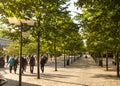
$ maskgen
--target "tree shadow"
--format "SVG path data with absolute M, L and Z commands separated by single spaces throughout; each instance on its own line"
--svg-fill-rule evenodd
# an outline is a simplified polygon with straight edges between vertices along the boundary
M 64 83 L 73 85 L 80 86 L 89 86 L 91 85 L 77 83 L 64 81 L 56 80 L 49 79 L 45 79 L 45 80 L 53 82 L 62 83 L 60 84 Z
M 29 73 L 25 74 L 26 73 L 22 74 L 22 76 L 33 77 L 37 76 L 37 73 L 30 74 L 32 73 L 28 74 Z M 15 73 L 18 75 L 19 75 L 19 73 Z
M 69 75 L 55 74 L 41 74 L 41 77 L 44 77 L 44 80 L 54 82 L 61 83 L 62 84 L 63 83 L 75 85 L 78 86 L 76 85 L 81 86 L 90 86 L 86 84 L 84 84 L 77 83 L 66 81 L 60 81 L 63 79 L 57 80 L 56 79 L 57 78 L 68 78 L 73 77 L 77 77 L 79 76 Z M 19 81 L 6 78 L 7 79 L 7 83 L 3 86 L 19 86 Z M 26 82 L 22 82 L 22 86 L 43 86 L 41 85 L 28 83 L 32 81 L 28 81 Z M 28 77 L 29 76 L 34 78 L 35 74 L 31 75 L 33 74 L 27 74 L 23 75 Z M 54 79 L 54 78 L 55 78 L 55 79 Z
M 115 76 L 115 75 L 103 74 L 97 74 L 91 77 L 92 78 L 101 78 L 110 79 L 119 80 L 120 78 L 120 77 Z
M 6 74 L 7 74 L 6 70 L 10 69 L 8 68 L 0 68 L 0 71 Z
M 108 72 L 113 72 L 117 71 L 115 67 L 109 67 L 108 70 Z M 106 68 L 106 67 L 105 66 L 105 68 Z
M 19 81 L 8 79 L 7 78 L 7 83 L 4 85 L 2 86 L 19 86 Z M 40 85 L 34 84 L 23 82 L 20 84 L 23 86 L 42 86 Z
M 44 77 L 44 80 L 52 82 L 56 82 L 61 84 L 64 83 L 78 86 L 90 86 L 86 84 L 77 83 L 69 81 L 63 81 L 66 77 L 66 79 L 73 77 L 80 77 L 78 76 L 65 74 L 64 75 L 62 74 L 42 74 L 42 77 Z M 61 78 L 65 78 L 64 79 L 60 79 Z M 55 79 L 58 78 L 59 78 L 59 79 Z
M 74 77 L 78 77 L 80 76 L 69 75 L 57 74 L 42 74 L 41 76 L 45 77 L 46 78 L 65 78 Z

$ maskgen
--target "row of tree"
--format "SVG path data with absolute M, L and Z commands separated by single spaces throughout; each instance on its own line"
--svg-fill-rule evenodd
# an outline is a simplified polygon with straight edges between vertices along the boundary
M 24 37 L 24 33 L 23 34 L 23 54 L 36 54 L 38 45 L 38 39 L 40 42 L 40 50 L 39 52 L 43 54 L 46 53 L 52 54 L 55 53 L 63 53 L 65 49 L 65 52 L 68 53 L 72 52 L 77 53 L 81 52 L 84 50 L 84 46 L 81 35 L 79 33 L 79 28 L 77 24 L 73 22 L 73 18 L 72 20 L 69 13 L 67 10 L 68 5 L 66 5 L 66 2 L 70 1 L 68 0 L 33 0 L 35 1 L 29 0 L 4 0 L 0 2 L 0 11 L 1 16 L 0 16 L 2 25 L 3 24 L 8 27 L 1 27 L 2 31 L 2 36 L 8 38 L 13 41 L 6 49 L 6 54 L 10 54 L 11 55 L 15 54 L 19 54 L 19 50 L 20 46 L 19 44 L 20 36 L 20 31 L 18 26 L 14 26 L 10 24 L 9 23 L 7 19 L 9 17 L 17 17 L 17 19 L 34 20 L 35 22 L 34 26 L 32 27 L 30 27 L 26 25 L 24 25 L 24 29 L 23 32 L 27 33 L 28 35 Z
M 79 22 L 81 26 L 81 30 L 82 28 L 84 32 L 84 36 L 87 40 L 87 45 L 88 51 L 92 53 L 96 53 L 101 54 L 101 57 L 104 54 L 106 54 L 106 68 L 108 71 L 108 57 L 107 53 L 113 53 L 115 56 L 115 60 L 117 64 L 117 76 L 119 76 L 119 61 L 120 43 L 120 1 L 118 0 L 85 0 L 78 0 L 78 3 L 77 1 L 76 6 L 82 10 L 82 13 L 78 13 L 76 17 L 76 18 Z

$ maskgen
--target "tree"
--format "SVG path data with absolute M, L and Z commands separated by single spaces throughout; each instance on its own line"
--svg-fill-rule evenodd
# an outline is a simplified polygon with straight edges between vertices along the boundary
M 69 1 L 67 0 L 57 0 L 59 1 L 53 0 L 52 1 L 48 0 L 47 1 L 41 0 L 34 1 L 28 0 L 29 1 L 23 0 L 19 0 L 15 1 L 11 0 L 10 1 L 2 3 L 1 5 L 1 9 L 4 11 L 3 14 L 6 18 L 7 17 L 15 16 L 19 19 L 35 19 L 36 21 L 34 28 L 30 30 L 31 35 L 35 38 L 38 43 L 38 57 L 37 61 L 38 67 L 38 74 L 37 78 L 40 78 L 39 69 L 39 63 L 40 47 L 40 40 L 42 39 L 42 35 L 46 32 L 43 31 L 47 31 L 48 27 L 47 24 L 48 26 L 47 22 L 50 22 L 50 27 L 53 27 L 51 28 L 56 29 L 57 26 L 56 26 L 58 22 L 60 19 L 60 15 L 66 8 L 67 7 L 63 8 L 62 5 L 66 3 L 66 1 Z M 53 33 L 55 32 L 51 32 L 56 30 L 53 30 L 49 32 Z M 48 15 L 49 14 L 51 15 Z
M 78 7 L 82 9 L 83 14 L 78 14 L 78 15 L 77 19 L 80 20 L 81 25 L 84 30 L 86 34 L 85 33 L 87 40 L 88 46 L 90 49 L 95 46 L 93 45 L 95 44 L 97 48 L 97 51 L 99 51 L 98 49 L 103 52 L 107 50 L 108 52 L 111 51 L 113 51 L 111 52 L 118 54 L 116 55 L 117 61 L 117 75 L 119 78 L 119 64 L 118 59 L 119 43 L 120 42 L 119 35 L 120 37 L 119 30 L 120 32 L 119 28 L 119 24 L 118 23 L 120 20 L 118 19 L 120 15 L 119 13 L 120 1 L 118 0 L 114 1 L 108 0 L 103 1 L 87 0 L 81 0 L 83 1 L 78 0 L 78 2 L 76 4 Z M 100 48 L 101 46 L 105 46 L 101 49 Z M 87 36 L 88 34 L 89 36 L 89 37 Z

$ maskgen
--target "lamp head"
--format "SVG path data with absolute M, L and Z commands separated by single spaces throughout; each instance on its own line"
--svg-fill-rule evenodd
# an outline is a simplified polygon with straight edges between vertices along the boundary
M 20 21 L 16 19 L 18 18 L 15 17 L 10 17 L 9 16 L 8 21 L 10 24 L 20 25 Z

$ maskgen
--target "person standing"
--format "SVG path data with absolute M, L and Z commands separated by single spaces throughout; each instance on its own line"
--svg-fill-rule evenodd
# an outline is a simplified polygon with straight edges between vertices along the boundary
M 13 58 L 9 58 L 11 59 L 8 61 L 9 70 L 11 74 L 12 73 L 12 69 L 14 62 Z
M 33 55 L 30 57 L 29 65 L 30 63 L 30 72 L 33 73 L 35 64 L 35 59 Z

